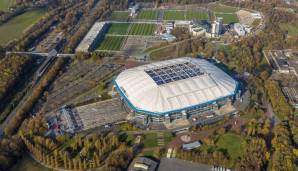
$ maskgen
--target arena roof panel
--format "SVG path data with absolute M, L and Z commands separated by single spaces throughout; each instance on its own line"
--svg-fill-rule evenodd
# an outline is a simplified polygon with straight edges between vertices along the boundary
M 148 111 L 157 114 L 164 114 L 170 112 L 213 101 L 225 97 L 234 95 L 237 87 L 237 82 L 224 72 L 209 62 L 203 59 L 191 58 L 186 57 L 154 63 L 133 68 L 126 70 L 119 74 L 115 81 L 116 86 L 134 108 L 143 111 Z M 195 76 L 184 72 L 184 70 L 190 70 L 194 72 Z M 176 81 L 175 78 L 179 78 Z

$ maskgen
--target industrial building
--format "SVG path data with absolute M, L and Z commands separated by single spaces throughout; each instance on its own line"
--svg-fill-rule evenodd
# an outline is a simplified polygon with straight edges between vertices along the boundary
M 115 88 L 119 93 L 121 101 L 124 103 L 135 120 L 140 121 L 144 124 L 157 123 L 170 123 L 175 120 L 178 119 L 186 120 L 193 116 L 199 115 L 217 110 L 232 100 L 237 92 L 237 87 L 238 83 L 226 73 L 211 63 L 206 60 L 197 58 L 184 57 L 140 66 L 126 70 L 119 74 L 114 81 Z
M 107 26 L 106 22 L 96 22 L 92 27 L 85 37 L 84 38 L 80 43 L 78 47 L 76 48 L 76 52 L 87 52 L 92 51 L 97 42 L 105 31 L 107 27 Z

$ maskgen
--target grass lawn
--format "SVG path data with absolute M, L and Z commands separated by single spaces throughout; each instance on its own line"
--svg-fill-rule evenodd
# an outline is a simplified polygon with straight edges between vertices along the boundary
M 217 18 L 218 17 L 222 17 L 223 19 L 224 24 L 226 24 L 238 22 L 238 18 L 237 18 L 236 14 L 215 14 Z
M 202 12 L 198 11 L 187 11 L 186 14 L 186 19 L 189 20 L 195 19 L 204 20 L 208 20 L 209 16 L 208 18 L 208 14 L 207 12 L 203 12 L 202 10 Z
M 166 20 L 185 20 L 185 11 L 166 11 L 165 10 L 163 19 Z
M 107 34 L 118 34 L 123 35 L 127 34 L 128 30 L 128 29 L 130 25 L 129 23 L 114 23 L 110 24 Z
M 1 37 L 0 41 L 0 45 L 6 45 L 9 41 L 20 37 L 27 28 L 33 24 L 34 24 L 39 21 L 46 12 L 46 10 L 42 9 L 38 9 L 40 10 L 32 10 L 24 13 L 13 18 L 6 23 L 1 25 L 0 26 L 0 37 Z
M 144 144 L 144 148 L 148 148 L 157 147 L 158 143 L 157 145 L 157 134 L 155 133 L 146 133 L 148 134 L 144 134 L 144 138 L 143 142 Z
M 174 138 L 173 134 L 169 132 L 165 132 L 167 133 L 164 133 L 164 140 L 165 144 L 167 144 L 171 142 Z
M 0 0 L 0 11 L 7 11 L 9 8 L 10 7 L 14 5 L 16 1 L 14 0 Z
M 233 13 L 238 11 L 238 9 L 234 7 L 222 5 L 220 4 L 213 4 L 209 6 L 209 9 L 213 11 L 214 12 L 229 13 Z
M 134 23 L 134 25 L 133 23 L 129 32 L 129 35 L 145 35 L 150 36 L 148 35 L 153 35 L 155 30 L 156 26 L 155 24 L 146 24 Z
M 280 27 L 284 30 L 289 32 L 287 33 L 291 36 L 298 36 L 298 23 L 294 24 L 296 23 L 286 23 L 284 24 L 280 24 Z
M 103 41 L 99 43 L 98 48 L 97 46 L 96 50 L 108 50 L 119 51 L 121 47 L 122 43 L 125 39 L 125 36 L 106 36 Z
M 122 21 L 126 21 L 129 17 L 129 12 L 125 11 L 114 11 L 111 16 L 110 19 L 111 20 Z
M 137 15 L 137 19 L 142 19 L 153 20 L 157 18 L 158 12 L 159 11 L 151 10 L 144 10 L 142 11 Z
M 245 143 L 245 141 L 238 135 L 231 133 L 227 133 L 222 135 L 221 135 L 216 143 L 219 149 L 226 149 L 229 154 L 233 160 L 237 159 L 237 157 L 242 156 L 244 151 Z

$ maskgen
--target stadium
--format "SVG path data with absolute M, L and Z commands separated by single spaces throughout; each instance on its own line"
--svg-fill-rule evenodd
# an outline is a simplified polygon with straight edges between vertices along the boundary
M 237 91 L 238 83 L 227 74 L 211 63 L 206 60 L 197 58 L 184 57 L 175 59 L 153 63 L 125 70 L 118 75 L 114 82 L 115 87 L 119 94 L 121 100 L 133 115 L 134 119 L 142 121 L 144 124 L 153 123 L 159 123 L 182 118 L 183 119 L 187 119 L 193 115 L 199 115 L 207 112 L 211 112 L 218 109 L 233 99 Z

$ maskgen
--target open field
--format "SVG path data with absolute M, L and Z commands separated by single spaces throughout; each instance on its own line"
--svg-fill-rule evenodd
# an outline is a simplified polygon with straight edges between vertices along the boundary
M 0 41 L 0 45 L 6 45 L 9 41 L 20 37 L 27 28 L 41 19 L 42 17 L 46 12 L 46 10 L 42 9 L 38 9 L 40 10 L 32 10 L 24 13 L 13 18 L 6 23 L 1 25 L 0 26 L 0 37 L 1 37 Z
M 291 23 L 287 23 L 283 24 L 280 24 L 280 27 L 284 30 L 289 32 L 287 33 L 291 36 L 298 36 L 298 24 L 296 23 L 297 24 Z
M 123 35 L 127 34 L 130 24 L 128 23 L 111 23 L 108 30 L 107 34 L 118 34 Z
M 209 4 L 209 9 L 213 11 L 213 12 L 228 13 L 236 13 L 234 12 L 238 11 L 238 9 L 234 7 L 224 5 L 220 4 L 211 4 L 210 6 Z
M 185 20 L 185 11 L 165 11 L 164 14 L 164 18 L 162 19 L 167 20 Z
M 158 11 L 152 10 L 143 10 L 139 12 L 137 16 L 137 19 L 141 19 L 152 20 L 156 19 L 158 14 Z
M 10 7 L 14 5 L 15 4 L 15 0 L 1 0 L 0 3 L 0 11 L 7 11 L 9 8 Z
M 121 48 L 122 43 L 125 39 L 125 36 L 106 36 L 102 42 L 100 42 L 99 46 L 95 49 L 98 50 L 108 50 L 119 51 Z
M 111 16 L 110 19 L 111 20 L 122 21 L 126 21 L 129 17 L 129 12 L 125 11 L 114 11 Z
M 238 18 L 237 18 L 236 14 L 215 14 L 217 18 L 218 17 L 222 17 L 223 19 L 224 24 L 226 24 L 238 22 Z
M 198 11 L 186 11 L 186 19 L 189 20 L 196 19 L 203 20 L 207 20 L 209 19 L 208 14 L 207 12 L 203 12 L 202 10 L 202 12 Z
M 221 135 L 216 143 L 216 144 L 218 147 L 219 148 L 226 149 L 228 153 L 231 157 L 231 158 L 235 160 L 238 157 L 243 155 L 245 144 L 244 144 L 245 142 L 240 136 L 232 133 L 228 133 Z

